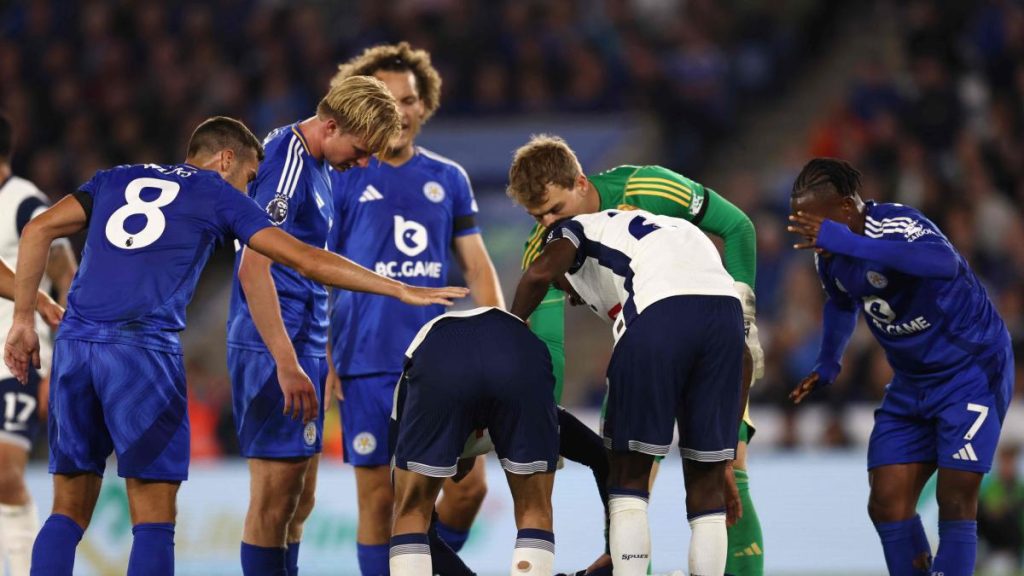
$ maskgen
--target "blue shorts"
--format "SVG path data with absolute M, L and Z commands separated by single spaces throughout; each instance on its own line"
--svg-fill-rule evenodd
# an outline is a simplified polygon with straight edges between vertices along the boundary
M 229 347 L 227 357 L 228 369 L 233 391 L 233 412 L 241 453 L 245 458 L 296 458 L 309 457 L 321 452 L 324 412 L 323 396 L 328 368 L 324 357 L 298 356 L 299 363 L 314 385 L 319 404 L 317 419 L 307 423 L 284 414 L 284 399 L 276 375 L 276 363 L 268 352 Z
M 111 451 L 117 454 L 118 473 L 121 477 L 168 481 L 181 481 L 187 479 L 190 452 L 190 440 L 185 373 L 181 354 L 158 351 L 131 345 L 58 339 L 55 344 L 51 376 L 48 427 L 50 452 L 49 471 L 56 474 L 92 473 L 102 476 Z
M 705 462 L 715 462 L 733 459 L 738 441 L 742 359 L 745 347 L 743 321 L 739 299 L 723 296 L 686 295 L 670 297 L 654 303 L 633 320 L 615 346 L 608 368 L 608 405 L 603 428 L 606 448 L 619 452 L 632 451 L 658 456 L 665 456 L 671 448 L 674 423 L 678 423 L 681 453 L 684 458 Z
M 354 466 L 384 466 L 390 463 L 389 443 L 389 425 L 394 399 L 395 387 L 401 375 L 400 373 L 384 373 L 375 375 L 340 377 L 344 400 L 339 401 L 343 441 L 343 460 Z
M 559 447 L 557 408 L 554 401 L 554 380 L 548 348 L 521 321 L 503 311 L 492 311 L 477 316 L 445 319 L 434 325 L 409 362 L 396 395 L 394 465 L 398 468 L 433 477 L 449 477 L 456 473 L 458 460 L 471 434 L 482 428 L 487 428 L 501 464 L 507 472 L 518 474 L 553 472 L 557 464 Z
M 0 442 L 12 444 L 23 448 L 27 451 L 31 449 L 33 439 L 38 432 L 39 422 L 38 398 L 40 379 L 39 373 L 30 367 L 28 377 L 28 382 L 24 385 L 14 378 L 0 380 L 0 417 L 3 423 L 0 429 Z
M 1012 350 L 1008 347 L 999 352 L 980 359 L 945 383 L 925 388 L 913 386 L 895 380 L 888 385 L 881 405 L 875 412 L 875 423 L 868 446 L 868 469 L 886 465 L 919 462 L 936 462 L 938 467 L 984 473 L 991 469 L 1003 421 L 1013 394 L 1014 366 Z

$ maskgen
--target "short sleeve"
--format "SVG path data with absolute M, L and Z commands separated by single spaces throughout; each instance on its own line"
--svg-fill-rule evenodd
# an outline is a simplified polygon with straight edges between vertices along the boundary
M 568 218 L 555 223 L 548 229 L 544 243 L 545 247 L 554 241 L 561 239 L 565 239 L 573 243 L 576 249 L 576 255 L 572 266 L 569 270 L 569 274 L 575 274 L 582 266 L 586 257 L 585 250 L 586 236 L 582 224 L 578 221 L 574 219 Z
M 40 195 L 32 194 L 22 199 L 16 210 L 16 225 L 17 235 L 20 237 L 25 227 L 29 221 L 43 212 L 49 207 L 49 203 Z
M 291 230 L 300 207 L 306 196 L 306 180 L 303 176 L 303 156 L 297 152 L 288 162 L 274 161 L 264 161 L 259 170 L 254 185 L 253 198 L 258 206 L 263 209 L 272 224 L 287 231 Z
M 452 170 L 453 194 L 453 214 L 454 218 L 453 235 L 456 237 L 480 233 L 479 227 L 476 223 L 475 217 L 478 212 L 478 207 L 468 175 L 463 168 L 459 167 Z
M 237 191 L 230 185 L 222 181 L 217 194 L 216 215 L 220 222 L 221 227 L 247 246 L 252 236 L 257 232 L 273 225 L 268 216 L 253 199 Z
M 107 176 L 108 171 L 102 170 L 96 173 L 91 179 L 78 187 L 78 192 L 84 193 L 91 197 L 95 197 L 101 187 Z

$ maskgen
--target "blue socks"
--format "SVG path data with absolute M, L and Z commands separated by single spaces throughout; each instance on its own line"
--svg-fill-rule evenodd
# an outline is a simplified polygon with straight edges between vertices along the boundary
M 127 576 L 174 576 L 174 536 L 175 528 L 173 523 L 142 523 L 134 526 L 132 530 L 134 538 L 127 572 Z
M 241 559 L 243 576 L 288 576 L 288 569 L 286 565 L 287 549 L 283 548 L 256 546 L 241 542 Z
M 939 521 L 939 534 L 940 542 L 932 568 L 932 573 L 944 574 L 944 576 L 968 576 L 974 573 L 974 569 L 977 549 L 977 521 L 959 520 L 961 521 Z
M 288 544 L 286 556 L 286 565 L 288 572 L 288 576 L 298 576 L 298 559 L 300 542 L 293 542 Z
M 32 559 L 32 573 L 50 576 L 72 576 L 74 564 L 76 547 L 85 531 L 69 517 L 59 514 L 53 514 L 47 519 L 37 535 L 33 546 Z
M 891 576 L 927 576 L 932 572 L 926 567 L 922 569 L 915 568 L 914 561 L 922 554 L 927 552 L 930 558 L 930 549 L 920 517 L 915 515 L 914 518 L 902 521 L 874 524 L 880 537 L 888 570 Z
M 390 571 L 389 562 L 389 544 L 371 545 L 365 545 L 357 542 L 357 556 L 360 569 L 362 576 L 389 576 Z
M 436 531 L 443 541 L 455 552 L 459 552 L 466 542 L 469 536 L 469 531 L 461 531 L 451 527 L 438 520 L 436 523 Z

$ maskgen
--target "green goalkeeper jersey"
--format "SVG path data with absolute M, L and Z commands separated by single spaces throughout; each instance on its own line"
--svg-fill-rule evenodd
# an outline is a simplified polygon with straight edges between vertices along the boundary
M 588 177 L 600 195 L 600 210 L 615 209 L 642 209 L 656 214 L 682 218 L 696 225 L 705 232 L 721 237 L 725 244 L 725 267 L 735 280 L 754 287 L 756 268 L 756 240 L 754 227 L 748 216 L 733 204 L 712 190 L 668 169 L 658 166 L 633 166 L 625 165 Z M 556 401 L 561 402 L 565 362 L 564 333 L 564 293 L 552 286 L 530 319 L 530 327 L 549 347 L 556 379 Z M 536 224 L 526 243 L 522 265 L 525 270 L 540 253 L 543 247 L 544 227 Z

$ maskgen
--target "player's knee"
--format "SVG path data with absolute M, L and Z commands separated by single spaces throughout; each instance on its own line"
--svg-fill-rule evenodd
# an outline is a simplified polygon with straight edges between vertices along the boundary
M 7 468 L 0 467 L 0 503 L 14 505 L 21 504 L 27 499 L 28 495 L 22 474 L 15 467 Z
M 296 495 L 279 494 L 275 497 L 271 497 L 268 493 L 267 497 L 253 498 L 250 505 L 251 510 L 250 515 L 258 524 L 268 527 L 278 527 L 287 525 L 296 514 L 300 498 Z
M 312 493 L 303 493 L 302 497 L 300 498 L 295 510 L 292 521 L 293 524 L 297 523 L 302 524 L 311 514 L 315 504 L 315 495 Z
M 391 515 L 396 506 L 396 500 L 390 484 L 375 486 L 374 489 L 365 491 L 360 495 L 359 502 L 360 510 L 362 514 L 367 514 L 390 521 Z
M 943 493 L 937 494 L 940 518 L 942 520 L 958 520 L 975 519 L 977 515 L 977 500 L 976 496 L 966 492 L 948 490 Z
M 914 513 L 913 506 L 909 507 L 902 489 L 887 486 L 881 483 L 875 483 L 871 488 L 868 503 L 868 514 L 873 523 L 897 522 L 912 517 Z

